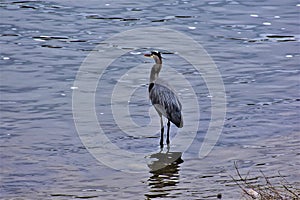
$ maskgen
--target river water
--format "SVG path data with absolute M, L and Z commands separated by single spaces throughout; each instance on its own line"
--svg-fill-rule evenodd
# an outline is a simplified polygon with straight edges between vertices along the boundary
M 217 194 L 222 194 L 223 199 L 240 199 L 244 195 L 229 175 L 236 176 L 234 165 L 235 161 L 243 175 L 250 171 L 254 181 L 259 181 L 262 171 L 276 182 L 279 172 L 291 183 L 299 188 L 300 144 L 300 107 L 299 74 L 300 52 L 299 48 L 300 32 L 300 5 L 298 1 L 269 0 L 265 1 L 193 1 L 185 0 L 156 2 L 152 1 L 141 1 L 137 3 L 133 1 L 0 1 L 1 24 L 0 49 L 1 73 L 0 77 L 1 95 L 0 99 L 1 117 L 0 137 L 1 145 L 0 163 L 1 167 L 1 199 L 166 199 L 170 198 L 185 199 L 217 199 Z M 200 115 L 199 126 L 193 142 L 185 152 L 179 152 L 175 145 L 170 148 L 171 155 L 183 155 L 164 170 L 150 170 L 155 163 L 142 173 L 130 173 L 109 167 L 96 159 L 81 141 L 76 129 L 72 109 L 72 93 L 77 89 L 74 83 L 78 71 L 84 60 L 95 47 L 105 40 L 121 32 L 144 27 L 166 27 L 183 33 L 200 43 L 214 61 L 222 77 L 226 94 L 226 115 L 221 136 L 211 152 L 203 159 L 198 159 L 198 153 L 211 119 L 211 97 L 204 80 L 181 58 L 173 54 L 176 50 L 163 54 L 165 64 L 177 68 L 179 74 L 187 77 L 198 99 Z M 99 83 L 95 105 L 98 118 L 109 139 L 123 150 L 140 153 L 155 152 L 148 156 L 158 159 L 167 154 L 159 153 L 159 141 L 158 132 L 146 137 L 127 136 L 116 127 L 111 114 L 107 114 L 113 87 L 130 66 L 144 64 L 149 65 L 149 73 L 153 62 L 144 58 L 142 54 L 157 47 L 147 46 L 143 49 L 135 49 L 130 53 L 118 58 L 107 71 L 107 75 Z M 147 95 L 148 74 L 140 73 L 132 84 L 140 85 L 130 100 L 130 107 L 135 123 L 145 125 L 149 124 L 149 116 L 144 117 L 150 107 Z M 180 88 L 181 82 L 165 67 L 161 73 L 172 83 L 182 99 L 189 99 L 188 88 Z M 192 116 L 194 107 L 186 105 L 183 109 L 185 119 L 192 124 L 197 122 Z M 171 126 L 172 138 L 177 128 Z

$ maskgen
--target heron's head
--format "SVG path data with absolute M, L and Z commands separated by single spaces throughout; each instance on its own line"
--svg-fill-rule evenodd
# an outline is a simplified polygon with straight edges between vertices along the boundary
M 154 59 L 157 65 L 158 64 L 162 64 L 162 60 L 161 53 L 157 51 L 152 51 L 151 54 L 144 54 L 145 57 L 150 57 Z

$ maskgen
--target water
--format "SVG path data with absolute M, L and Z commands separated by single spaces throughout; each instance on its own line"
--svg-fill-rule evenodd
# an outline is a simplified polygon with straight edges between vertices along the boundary
M 169 1 L 159 2 L 143 1 L 139 3 L 132 2 L 86 1 L 47 1 L 1 1 L 0 5 L 1 15 L 0 34 L 1 53 L 0 57 L 1 69 L 1 199 L 10 199 L 18 197 L 25 199 L 76 199 L 80 198 L 101 199 L 152 199 L 161 198 L 194 199 L 216 199 L 217 194 L 221 193 L 224 199 L 241 199 L 241 192 L 228 175 L 235 175 L 234 162 L 236 160 L 242 172 L 251 174 L 258 179 L 260 169 L 268 176 L 276 176 L 278 171 L 299 188 L 300 129 L 299 124 L 299 65 L 300 61 L 299 42 L 299 2 L 295 1 L 276 1 L 244 1 Z M 74 80 L 80 65 L 93 48 L 104 40 L 117 33 L 134 28 L 149 26 L 166 26 L 182 32 L 200 42 L 214 60 L 222 76 L 226 90 L 227 104 L 226 120 L 221 137 L 211 153 L 205 159 L 198 159 L 198 152 L 210 119 L 210 97 L 204 82 L 196 76 L 190 75 L 191 82 L 197 91 L 201 113 L 200 127 L 195 140 L 191 147 L 182 155 L 183 162 L 175 162 L 168 168 L 158 173 L 150 170 L 144 173 L 130 174 L 114 170 L 98 162 L 86 149 L 81 142 L 75 128 L 72 112 L 72 96 Z M 148 149 L 159 152 L 157 135 L 146 139 L 131 137 L 121 134 L 113 124 L 111 116 L 105 114 L 101 115 L 101 102 L 96 102 L 97 115 L 103 116 L 103 124 L 107 131 L 115 134 L 109 136 L 112 141 L 124 149 L 134 152 L 144 152 Z M 146 81 L 132 99 L 131 110 L 139 113 L 133 118 L 137 123 L 148 124 L 149 118 L 142 115 L 146 106 L 149 110 L 149 103 L 140 92 L 147 92 L 148 73 L 142 80 Z M 126 54 L 114 64 L 117 71 L 120 64 L 129 66 L 138 63 L 149 62 L 149 71 L 152 64 L 140 54 Z M 194 74 L 184 61 L 173 54 L 163 54 L 168 65 L 184 66 L 178 71 L 184 75 Z M 107 90 L 99 89 L 96 95 L 100 98 L 102 94 L 110 94 L 110 85 L 115 83 L 116 77 L 107 83 Z M 176 152 L 176 147 L 171 147 L 170 152 Z M 106 73 L 114 74 L 113 68 Z M 143 53 L 146 49 L 138 51 Z

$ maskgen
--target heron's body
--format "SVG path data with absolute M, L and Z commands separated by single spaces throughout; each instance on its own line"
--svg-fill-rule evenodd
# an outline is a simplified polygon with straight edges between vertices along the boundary
M 169 146 L 170 139 L 169 141 L 170 122 L 174 123 L 180 129 L 183 125 L 183 120 L 181 112 L 182 106 L 175 92 L 169 85 L 162 81 L 158 78 L 160 70 L 161 70 L 162 66 L 161 56 L 159 52 L 151 52 L 151 54 L 145 54 L 145 56 L 154 58 L 156 64 L 154 64 L 151 70 L 150 78 L 150 82 L 148 90 L 149 90 L 149 97 L 153 106 L 154 106 L 160 117 L 161 125 L 161 137 L 160 144 L 163 148 L 163 143 L 164 127 L 162 117 L 163 116 L 169 120 L 167 124 L 168 128 L 167 133 L 167 139 L 166 141 Z
M 178 98 L 174 92 L 172 90 L 165 86 L 158 84 L 154 83 L 150 83 L 149 88 L 149 96 L 152 103 L 159 114 L 160 115 L 162 115 L 169 120 L 179 128 L 181 128 L 183 124 L 182 122 L 182 118 L 181 113 L 182 106 Z

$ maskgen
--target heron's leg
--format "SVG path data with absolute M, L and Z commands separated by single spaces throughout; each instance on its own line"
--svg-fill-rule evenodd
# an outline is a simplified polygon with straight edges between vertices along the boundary
M 168 146 L 170 142 L 169 138 L 170 124 L 170 120 L 168 120 L 167 127 L 168 125 L 167 130 L 167 140 L 166 141 Z
M 163 147 L 163 141 L 164 131 L 164 127 L 163 122 L 162 115 L 160 115 L 161 128 L 161 132 L 160 145 L 162 149 Z

